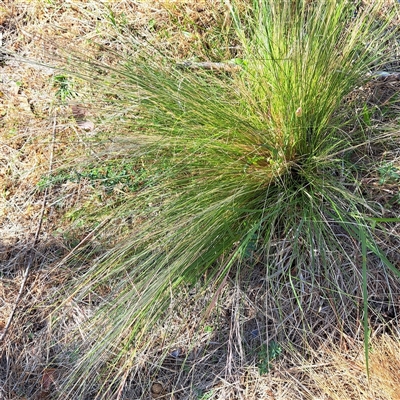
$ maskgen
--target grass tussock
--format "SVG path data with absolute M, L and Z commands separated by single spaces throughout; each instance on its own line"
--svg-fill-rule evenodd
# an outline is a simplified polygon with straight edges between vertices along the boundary
M 299 336 L 306 340 L 313 330 L 306 312 L 317 296 L 324 301 L 321 306 L 345 326 L 355 327 L 351 310 L 364 313 L 365 343 L 368 337 L 367 323 L 369 266 L 378 262 L 388 276 L 398 276 L 399 272 L 380 245 L 381 235 L 391 235 L 386 224 L 396 220 L 385 219 L 379 204 L 366 198 L 359 177 L 373 169 L 371 146 L 382 146 L 397 133 L 367 128 L 344 102 L 346 96 L 369 80 L 387 59 L 383 44 L 390 39 L 389 19 L 383 20 L 378 12 L 383 3 L 357 4 L 346 1 L 331 3 L 259 1 L 247 4 L 227 3 L 242 57 L 234 60 L 239 67 L 227 72 L 185 68 L 185 64 L 179 66 L 164 52 L 158 50 L 146 51 L 134 37 L 130 38 L 133 55 L 124 54 L 120 62 L 110 66 L 72 56 L 73 66 L 79 74 L 104 90 L 113 105 L 124 111 L 124 120 L 131 132 L 101 157 L 102 161 L 134 162 L 147 173 L 136 191 L 124 193 L 123 200 L 94 210 L 93 217 L 106 222 L 97 235 L 109 243 L 109 250 L 98 256 L 69 295 L 75 301 L 83 301 L 94 293 L 99 299 L 97 310 L 83 327 L 85 341 L 79 352 L 79 359 L 65 388 L 65 393 L 83 396 L 88 382 L 105 373 L 107 385 L 99 383 L 98 397 L 108 396 L 123 385 L 129 371 L 137 369 L 139 356 L 148 346 L 148 332 L 160 327 L 167 314 L 174 313 L 170 298 L 187 286 L 222 287 L 233 271 L 239 275 L 256 263 L 263 266 L 271 297 L 267 300 L 275 310 L 282 340 L 288 347 L 299 345 Z M 294 322 L 283 328 L 288 312 L 294 312 Z M 290 339 L 289 332 L 296 327 L 298 332 Z M 219 297 L 217 288 L 210 308 Z M 291 299 L 291 306 L 280 299 Z

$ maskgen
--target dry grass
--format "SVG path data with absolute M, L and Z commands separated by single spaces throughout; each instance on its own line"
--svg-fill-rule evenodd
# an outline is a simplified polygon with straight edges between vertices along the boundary
M 374 339 L 371 344 L 370 363 L 370 379 L 368 379 L 365 369 L 363 357 L 363 349 L 352 348 L 346 353 L 340 353 L 331 349 L 326 349 L 322 350 L 323 357 L 320 358 L 320 365 L 312 365 L 308 372 L 309 376 L 323 392 L 326 398 L 334 400 L 344 399 L 377 400 L 390 399 L 394 400 L 400 398 L 400 362 L 399 353 L 400 347 L 398 339 L 394 339 L 388 335 L 384 335 Z
M 142 368 L 126 376 L 126 387 L 120 390 L 120 399 L 152 398 L 187 399 L 375 399 L 400 399 L 400 347 L 399 343 L 400 285 L 377 266 L 370 274 L 371 302 L 371 322 L 375 335 L 372 345 L 369 382 L 363 364 L 362 333 L 356 330 L 343 333 L 343 322 L 335 315 L 325 315 L 323 303 L 317 293 L 304 291 L 304 300 L 315 323 L 305 328 L 316 342 L 314 350 L 297 348 L 295 338 L 305 334 L 304 327 L 291 319 L 296 312 L 295 300 L 286 297 L 290 292 L 289 281 L 281 284 L 282 310 L 273 310 L 267 300 L 268 282 L 265 271 L 254 269 L 252 277 L 242 277 L 237 281 L 227 281 L 204 332 L 193 332 L 194 320 L 212 299 L 212 287 L 208 297 L 198 298 L 195 293 L 182 293 L 181 298 L 172 300 L 181 304 L 181 312 L 175 315 L 149 339 L 149 347 L 143 355 Z M 17 313 L 6 339 L 1 345 L 0 376 L 0 398 L 6 400 L 51 399 L 73 359 L 67 338 L 92 311 L 94 299 L 79 303 L 71 302 L 65 321 L 59 331 L 53 329 L 49 313 L 53 309 L 52 294 L 61 291 L 72 275 L 67 265 L 55 268 L 60 260 L 86 235 L 85 230 L 75 237 L 65 235 L 65 213 L 86 202 L 96 205 L 98 190 L 85 181 L 67 183 L 50 191 L 38 247 L 32 250 L 33 238 L 39 222 L 44 194 L 36 186 L 49 167 L 50 152 L 55 154 L 54 168 L 60 167 L 65 159 L 78 158 L 90 150 L 83 142 L 84 138 L 110 128 L 95 112 L 102 103 L 93 89 L 76 80 L 75 87 L 83 95 L 63 105 L 57 97 L 53 71 L 37 65 L 9 61 L 1 63 L 0 105 L 0 330 L 4 328 L 14 304 L 30 252 L 35 251 L 34 263 Z M 115 17 L 127 21 L 127 27 L 151 42 L 155 36 L 159 47 L 174 55 L 177 60 L 220 61 L 234 57 L 237 51 L 234 44 L 221 42 L 219 32 L 230 29 L 230 17 L 219 1 L 159 0 L 110 2 Z M 92 41 L 121 50 L 109 27 L 90 16 L 96 9 L 96 2 L 77 1 L 8 0 L 0 2 L 0 20 L 3 44 L 6 48 L 28 58 L 47 61 L 51 49 L 71 43 L 82 51 L 108 58 Z M 293 324 L 292 348 L 284 348 L 283 356 L 274 361 L 271 373 L 259 374 L 263 344 L 281 340 L 281 328 L 274 323 L 275 316 L 283 312 L 287 315 L 286 324 Z M 367 178 L 371 195 L 387 208 L 388 216 L 399 214 L 399 204 L 394 201 L 399 191 L 399 181 L 379 185 L 380 175 L 373 171 Z M 373 100 L 381 108 L 390 94 L 399 91 L 394 82 L 379 82 L 377 86 L 369 89 Z M 84 118 L 94 122 L 94 129 L 82 129 L 73 115 L 72 104 L 85 110 Z M 156 365 L 166 339 L 171 350 L 159 369 Z M 392 258 L 399 265 L 399 243 L 387 243 Z M 400 154 L 394 147 L 388 150 L 395 166 L 400 166 Z M 359 314 L 349 315 L 353 326 L 361 325 Z M 354 283 L 356 297 L 361 305 L 360 288 Z M 56 121 L 56 143 L 52 145 L 53 125 Z M 397 115 L 390 115 L 391 122 L 398 123 Z M 309 358 L 299 360 L 298 350 Z M 368 89 L 360 88 L 364 96 Z

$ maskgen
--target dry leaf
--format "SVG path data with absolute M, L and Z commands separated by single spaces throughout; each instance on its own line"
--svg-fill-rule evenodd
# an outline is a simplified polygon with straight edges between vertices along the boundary
M 50 390 L 53 383 L 54 384 L 56 380 L 56 376 L 57 370 L 54 368 L 46 368 L 43 372 L 41 383 L 42 392 L 46 392 L 47 394 Z
M 72 105 L 71 108 L 73 116 L 75 119 L 77 123 L 80 128 L 86 131 L 92 131 L 94 128 L 94 123 L 91 121 L 85 119 L 86 115 L 86 111 L 82 106 L 78 105 Z
M 77 122 L 79 127 L 84 130 L 87 131 L 92 131 L 94 128 L 94 123 L 92 121 L 88 121 L 88 120 L 86 121 L 81 121 Z
M 78 105 L 72 105 L 71 108 L 73 116 L 77 122 L 78 122 L 84 119 L 86 115 L 86 113 L 85 109 Z

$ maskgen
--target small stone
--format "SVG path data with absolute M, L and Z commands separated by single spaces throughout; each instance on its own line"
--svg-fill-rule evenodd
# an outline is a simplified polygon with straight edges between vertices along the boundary
M 163 394 L 163 389 L 164 391 L 162 384 L 158 383 L 153 383 L 151 387 L 151 393 L 153 398 L 156 398 Z

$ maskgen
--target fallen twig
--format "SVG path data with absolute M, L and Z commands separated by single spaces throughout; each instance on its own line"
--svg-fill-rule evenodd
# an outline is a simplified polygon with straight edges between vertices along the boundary
M 216 71 L 230 72 L 234 72 L 242 70 L 242 66 L 238 64 L 231 62 L 208 62 L 210 61 L 202 62 L 196 62 L 187 60 L 183 62 L 177 63 L 177 67 L 183 69 L 190 69 L 195 70 L 200 69 Z M 391 79 L 400 80 L 400 72 L 392 71 L 378 71 L 371 73 L 367 74 L 367 76 L 381 80 Z
M 200 69 L 216 71 L 227 72 L 233 72 L 241 70 L 241 66 L 233 63 L 213 62 L 199 62 L 186 61 L 177 64 L 177 67 L 183 69 L 194 69 L 192 70 Z
M 400 72 L 384 71 L 378 71 L 374 73 L 371 76 L 379 80 L 385 80 L 389 79 L 400 80 Z

